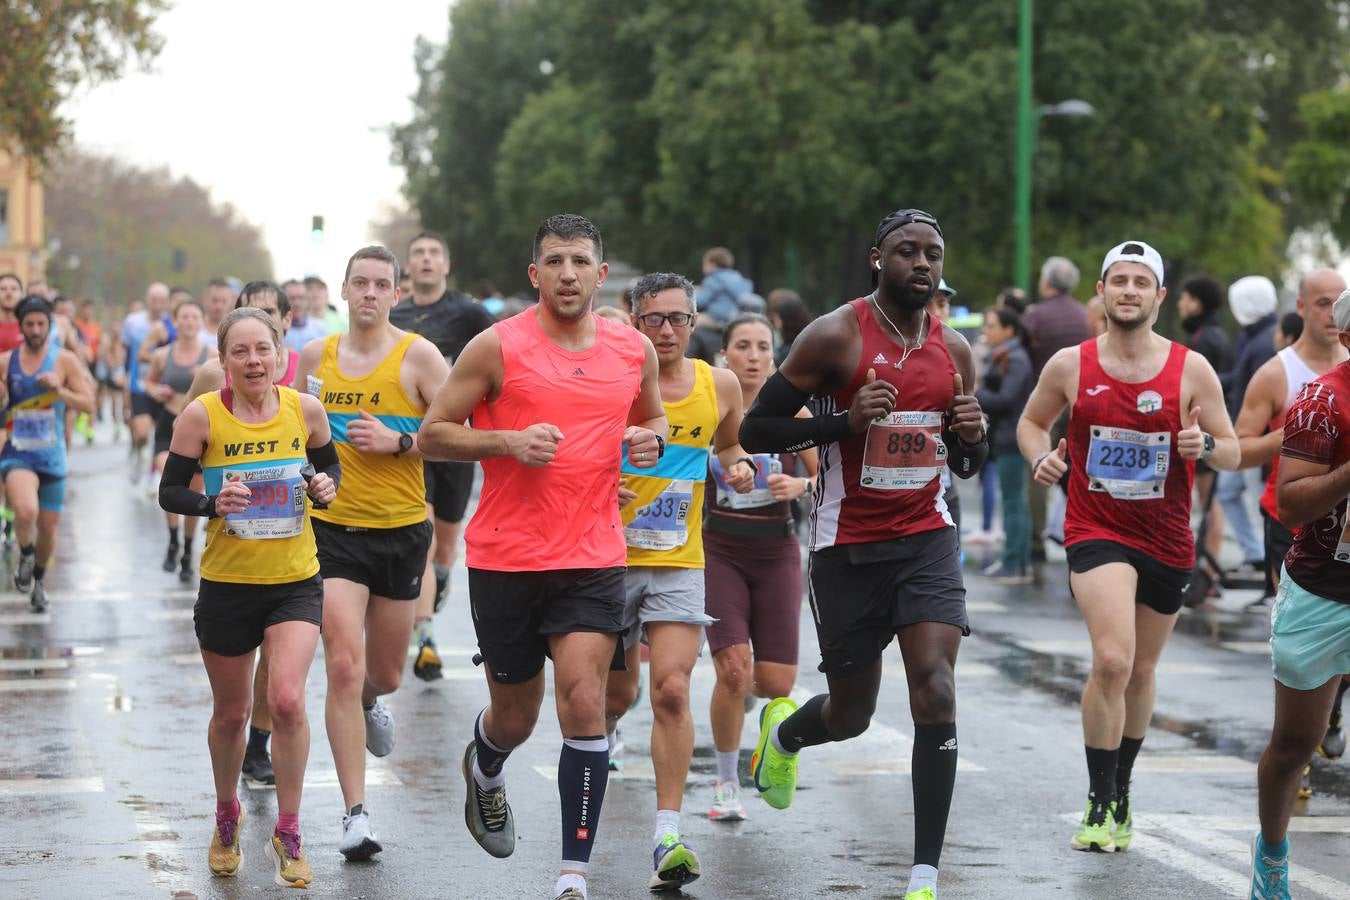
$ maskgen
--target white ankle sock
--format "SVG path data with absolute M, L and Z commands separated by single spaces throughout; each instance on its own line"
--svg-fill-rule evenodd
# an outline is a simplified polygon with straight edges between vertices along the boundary
M 936 893 L 938 872 L 936 867 L 925 865 L 917 865 L 912 868 L 910 881 L 906 893 L 917 891 L 925 887 L 932 888 Z
M 587 898 L 586 883 L 584 876 L 569 873 L 561 875 L 556 883 L 554 894 L 555 897 L 560 895 L 566 890 L 570 888 L 575 888 L 581 892 L 583 899 Z
M 504 770 L 498 772 L 497 776 L 489 776 L 484 773 L 479 763 L 479 760 L 475 757 L 473 766 L 471 772 L 479 788 L 483 790 L 491 790 L 502 786 L 505 782 Z
M 779 738 L 779 731 L 780 721 L 779 725 L 775 725 L 770 734 L 770 741 L 773 747 L 781 753 L 788 756 L 796 755 L 796 751 L 789 750 L 782 745 Z
M 718 781 L 738 783 L 739 750 L 727 751 L 726 752 L 718 750 L 715 754 L 718 773 Z
M 618 741 L 617 727 L 615 730 L 606 734 L 606 738 L 608 745 L 608 751 L 612 753 Z
M 680 812 L 676 810 L 669 810 L 659 809 L 656 814 L 654 837 L 654 843 L 659 844 L 664 837 L 669 834 L 680 835 Z

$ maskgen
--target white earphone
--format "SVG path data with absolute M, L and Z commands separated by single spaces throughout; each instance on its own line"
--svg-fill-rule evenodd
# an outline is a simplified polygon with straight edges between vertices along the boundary
M 874 263 L 874 268 L 878 271 L 880 271 L 881 267 L 880 261 L 878 261 Z

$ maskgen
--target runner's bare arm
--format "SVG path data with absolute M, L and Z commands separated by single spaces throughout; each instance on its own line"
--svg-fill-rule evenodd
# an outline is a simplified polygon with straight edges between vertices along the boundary
M 186 397 L 186 402 L 190 402 L 203 394 L 222 389 L 225 383 L 224 371 L 218 359 L 208 359 L 198 370 L 194 377 Z
M 834 442 L 853 433 L 848 410 L 800 420 L 796 413 L 815 395 L 842 387 L 847 380 L 842 374 L 845 366 L 854 365 L 861 348 L 856 317 L 848 306 L 814 320 L 795 341 L 781 369 L 769 378 L 751 409 L 746 413 L 741 426 L 740 443 L 749 452 L 797 451 Z M 885 387 L 869 388 L 864 390 L 885 391 Z
M 58 357 L 58 364 L 62 370 L 64 382 L 57 390 L 62 401 L 71 409 L 91 415 L 95 413 L 96 403 L 96 392 L 88 376 L 88 369 L 76 354 L 68 350 L 62 350 Z
M 167 338 L 167 332 L 161 322 L 155 322 L 138 350 L 138 361 L 143 364 L 149 362 L 154 352 Z
M 1185 458 L 1203 458 L 1211 468 L 1232 471 L 1238 469 L 1241 453 L 1237 438 L 1224 401 L 1223 391 L 1217 374 L 1207 360 L 1199 353 L 1188 353 L 1183 371 L 1182 398 L 1185 402 L 1182 409 L 1183 429 L 1178 435 L 1178 452 Z M 1213 440 L 1213 450 L 1208 454 L 1193 455 L 1191 446 L 1194 442 L 1188 431 L 1193 432 L 1197 426 L 1201 432 L 1200 442 L 1203 447 L 1203 434 L 1209 434 Z
M 1033 477 L 1036 473 L 1038 460 L 1048 468 L 1037 480 L 1049 485 L 1062 476 L 1067 467 L 1062 452 L 1051 453 L 1050 440 L 1050 428 L 1077 392 L 1079 376 L 1079 351 L 1077 346 L 1060 350 L 1047 362 L 1018 422 L 1017 435 L 1019 448 L 1023 455 L 1033 466 Z
M 1235 426 L 1240 448 L 1239 468 L 1248 468 L 1265 465 L 1278 456 L 1283 438 L 1283 428 L 1268 430 L 1271 421 L 1281 409 L 1285 383 L 1283 363 L 1277 358 L 1271 358 L 1260 368 L 1249 382 Z
M 738 436 L 743 414 L 743 398 L 739 382 L 734 374 L 729 369 L 712 369 L 719 408 L 723 414 L 713 438 L 713 450 L 726 474 L 726 484 L 739 493 L 746 493 L 753 489 L 756 472 L 755 468 L 739 442 Z
M 500 392 L 503 370 L 500 341 L 494 329 L 487 329 L 470 340 L 434 397 L 424 417 L 416 442 L 425 459 L 473 461 L 499 456 L 513 456 L 524 432 L 470 428 L 465 424 L 473 410 L 480 402 L 492 402 Z
M 1313 462 L 1282 453 L 1278 472 L 1277 511 L 1279 521 L 1288 528 L 1296 529 L 1332 512 L 1341 499 L 1350 494 L 1350 461 L 1333 470 L 1329 464 Z
M 668 438 L 668 425 L 660 395 L 659 380 L 659 368 L 654 347 L 646 336 L 642 335 L 644 350 L 644 358 L 640 391 L 630 410 L 628 421 L 629 426 L 635 426 L 649 429 L 664 438 Z
M 324 339 L 316 339 L 307 343 L 300 353 L 293 382 L 297 390 L 308 393 L 309 377 L 314 375 L 322 360 Z

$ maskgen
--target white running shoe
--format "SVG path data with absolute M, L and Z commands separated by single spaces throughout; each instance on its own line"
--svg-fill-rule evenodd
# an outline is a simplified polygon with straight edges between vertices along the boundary
M 715 783 L 714 794 L 714 802 L 708 813 L 708 818 L 714 821 L 743 821 L 748 818 L 746 811 L 739 796 L 739 785 L 733 781 L 719 781 Z
M 371 828 L 368 814 L 363 808 L 363 804 L 358 804 L 343 819 L 343 835 L 338 849 L 348 861 L 360 861 L 367 860 L 383 850 Z
M 366 730 L 366 746 L 370 753 L 377 757 L 385 757 L 392 752 L 395 742 L 395 727 L 393 717 L 381 698 L 377 697 L 372 706 L 363 710 Z

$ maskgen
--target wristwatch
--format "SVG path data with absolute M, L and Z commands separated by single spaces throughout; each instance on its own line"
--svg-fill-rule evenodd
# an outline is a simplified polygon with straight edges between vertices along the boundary
M 1212 453 L 1216 447 L 1215 438 L 1210 433 L 1205 432 L 1203 435 L 1203 446 L 1200 459 L 1207 459 Z
M 414 445 L 414 439 L 411 433 L 401 432 L 398 440 L 399 446 L 393 455 L 396 457 L 412 449 Z

